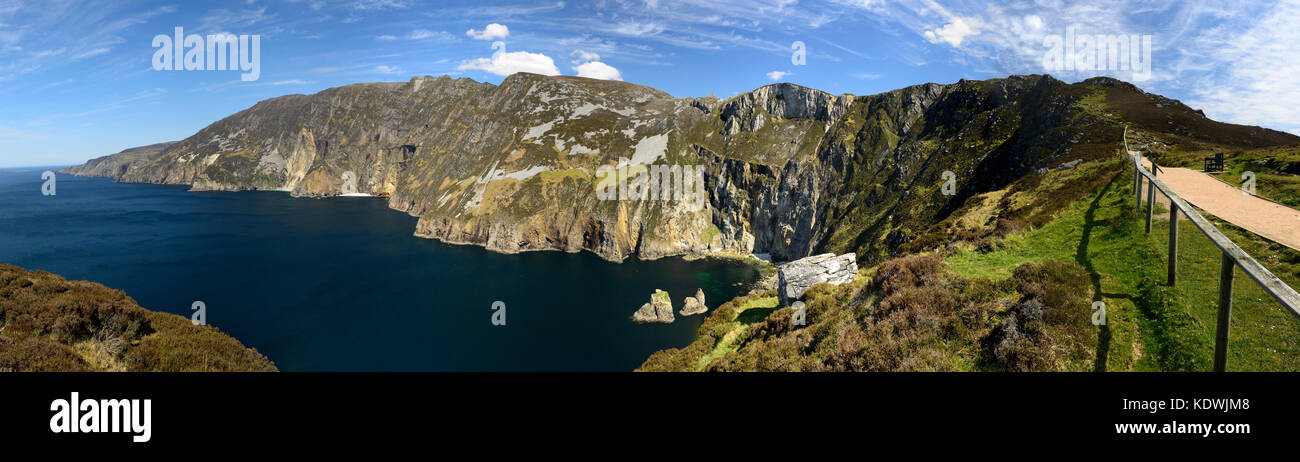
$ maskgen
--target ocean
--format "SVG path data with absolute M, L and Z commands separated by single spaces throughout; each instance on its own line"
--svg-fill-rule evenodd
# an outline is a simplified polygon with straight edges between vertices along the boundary
M 545 251 L 509 255 L 413 237 L 416 218 L 387 207 L 385 199 L 361 197 L 321 199 L 295 198 L 284 192 L 189 192 L 187 187 L 116 183 L 108 179 L 58 175 L 54 196 L 41 194 L 43 168 L 0 170 L 0 262 L 50 272 L 69 279 L 93 281 L 125 292 L 145 308 L 190 317 L 194 301 L 205 304 L 207 323 L 265 354 L 283 371 L 629 371 L 639 366 L 653 351 L 690 344 L 705 316 L 679 317 L 673 324 L 636 324 L 629 317 L 657 288 L 670 292 L 675 309 L 702 287 L 710 310 L 748 289 L 758 276 L 753 266 L 719 259 L 608 262 L 592 254 Z M 492 316 L 504 305 L 505 325 L 493 325 Z

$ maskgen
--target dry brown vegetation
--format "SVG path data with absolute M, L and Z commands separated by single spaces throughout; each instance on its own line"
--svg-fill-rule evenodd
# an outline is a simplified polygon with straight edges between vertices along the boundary
M 869 279 L 863 274 L 855 283 L 838 286 L 818 285 L 806 294 L 808 326 L 791 325 L 792 308 L 777 308 L 760 321 L 747 324 L 739 337 L 726 339 L 736 347 L 701 365 L 727 333 L 715 331 L 719 324 L 708 320 L 700 329 L 700 340 L 687 347 L 657 352 L 640 369 L 646 371 L 959 371 L 982 370 L 1030 371 L 1076 371 L 1092 369 L 1098 330 L 1090 322 L 1091 289 L 1085 269 L 1074 263 L 1027 263 L 1018 267 L 1012 277 L 1004 280 L 966 279 L 949 271 L 943 262 L 932 255 L 915 255 L 885 261 Z M 743 296 L 719 309 L 722 315 L 751 300 Z
M 276 371 L 274 364 L 264 356 L 211 327 L 193 325 L 188 319 L 177 315 L 146 310 L 121 291 L 84 281 L 68 281 L 49 273 L 25 270 L 11 265 L 0 265 L 0 371 Z

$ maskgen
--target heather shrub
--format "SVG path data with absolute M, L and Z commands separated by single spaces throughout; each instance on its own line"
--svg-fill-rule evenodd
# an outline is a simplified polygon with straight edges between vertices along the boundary
M 155 371 L 164 370 L 274 370 L 273 364 L 262 355 L 212 328 L 192 325 L 188 319 L 177 315 L 149 311 L 140 307 L 122 292 L 89 282 L 68 281 L 48 273 L 24 270 L 10 265 L 0 265 L 0 370 L 27 371 L 76 371 L 97 369 Z
M 1047 262 L 1042 264 L 1026 263 L 1016 268 L 1011 279 L 1015 286 L 1020 299 L 1009 309 L 1008 315 L 984 339 L 987 360 L 996 369 L 1008 371 L 1050 371 L 1079 370 L 1094 359 L 1097 334 L 1096 327 L 1091 324 L 1091 303 L 1092 291 L 1086 270 L 1075 263 Z

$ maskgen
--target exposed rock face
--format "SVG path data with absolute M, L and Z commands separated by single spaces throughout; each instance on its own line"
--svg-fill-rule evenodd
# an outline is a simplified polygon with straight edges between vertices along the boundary
M 1058 171 L 1062 171 L 1071 169 L 1075 168 L 1078 164 L 1082 162 L 1082 159 L 1076 159 L 1076 160 L 1068 162 L 1063 163 L 1059 166 L 1057 168 Z
M 702 289 L 697 289 L 697 294 L 693 297 L 689 296 L 685 298 L 683 307 L 680 313 L 683 316 L 689 316 L 706 312 L 708 308 L 705 304 L 705 297 Z
M 115 154 L 89 160 L 84 165 L 65 168 L 61 172 L 81 176 L 104 177 L 111 177 L 115 178 L 131 169 L 147 163 L 162 154 L 165 150 L 177 142 L 166 142 L 151 145 L 127 149 Z
M 669 294 L 665 291 L 657 289 L 651 296 L 651 301 L 645 304 L 632 315 L 632 319 L 636 322 L 643 323 L 655 322 L 666 323 L 671 323 L 675 321 L 675 317 L 673 311 Z
M 632 256 L 646 259 L 717 252 L 768 253 L 777 261 L 789 261 L 821 252 L 855 252 L 865 263 L 883 260 L 976 194 L 1000 188 L 1026 174 L 1071 160 L 1112 158 L 1123 122 L 1083 111 L 1076 102 L 1094 92 L 1128 92 L 1123 97 L 1163 105 L 1167 100 L 1104 79 L 1069 85 L 1048 76 L 1022 76 L 948 84 L 922 84 L 871 96 L 835 95 L 790 84 L 770 85 L 729 98 L 676 98 L 654 89 L 625 82 L 518 73 L 495 85 L 462 79 L 419 77 L 406 82 L 360 84 L 270 99 L 217 122 L 153 155 L 117 154 L 64 172 L 109 177 L 122 181 L 188 185 L 197 190 L 284 190 L 298 196 L 335 196 L 347 190 L 388 197 L 388 206 L 419 217 L 414 234 L 508 253 L 534 249 L 588 250 L 614 262 Z M 681 200 L 600 199 L 598 168 L 623 167 L 625 172 L 649 165 L 703 166 L 704 203 L 698 209 Z M 1300 140 L 1292 135 L 1260 129 L 1233 128 L 1243 141 Z M 941 194 L 945 171 L 956 174 L 956 195 Z M 1197 129 L 1232 127 L 1196 116 Z
M 857 272 L 856 256 L 852 253 L 836 256 L 833 252 L 804 258 L 780 266 L 778 270 L 778 286 L 779 296 L 782 304 L 788 306 L 801 297 L 811 286 L 825 282 L 835 285 L 852 282 Z

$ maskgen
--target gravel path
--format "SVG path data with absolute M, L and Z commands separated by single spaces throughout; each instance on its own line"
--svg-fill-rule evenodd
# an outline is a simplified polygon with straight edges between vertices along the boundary
M 1208 213 L 1268 239 L 1300 251 L 1300 211 L 1248 194 L 1239 189 L 1199 171 L 1185 168 L 1161 167 L 1161 171 L 1156 177 L 1186 201 Z M 1150 170 L 1150 160 L 1143 159 L 1144 166 Z M 1163 200 L 1163 195 L 1157 192 L 1156 197 Z

